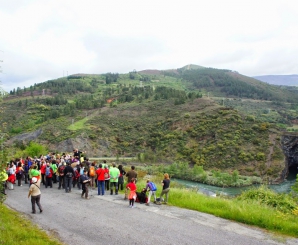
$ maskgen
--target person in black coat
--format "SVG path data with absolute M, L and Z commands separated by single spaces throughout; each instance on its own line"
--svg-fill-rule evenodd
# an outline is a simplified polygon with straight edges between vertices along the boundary
M 70 164 L 72 163 L 69 161 L 68 160 L 67 165 L 64 170 L 64 175 L 65 191 L 66 193 L 71 192 L 72 182 L 72 180 L 75 175 L 74 169 L 72 168 Z

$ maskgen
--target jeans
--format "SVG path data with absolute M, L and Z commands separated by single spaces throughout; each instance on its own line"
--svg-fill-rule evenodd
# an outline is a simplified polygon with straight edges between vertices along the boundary
M 109 190 L 110 180 L 108 179 L 106 180 L 105 181 L 105 189 L 108 191 Z
M 148 198 L 147 204 L 148 203 L 150 203 L 151 196 L 153 195 L 154 196 L 154 200 L 156 203 L 156 191 L 149 191 Z
M 85 185 L 85 187 L 82 187 L 82 192 L 81 196 L 83 197 L 85 193 L 85 198 L 88 198 L 88 192 L 89 194 L 88 186 Z
M 160 196 L 160 200 L 162 200 L 163 195 L 165 194 L 165 199 L 166 197 L 165 201 L 167 204 L 168 200 L 168 194 L 170 190 L 170 188 L 168 188 L 163 190 L 162 191 Z
M 32 210 L 33 213 L 37 212 L 36 211 L 35 207 L 35 203 L 36 203 L 40 210 L 41 212 L 42 210 L 42 208 L 40 202 L 41 195 L 36 195 L 38 196 L 31 196 Z
M 45 183 L 45 187 L 46 189 L 49 185 L 52 189 L 52 177 L 46 177 Z
M 63 189 L 64 187 L 65 189 L 65 185 L 64 176 L 59 176 L 59 185 L 58 189 L 61 189 L 61 185 Z
M 104 195 L 105 191 L 105 181 L 99 180 L 97 180 L 98 190 L 98 195 Z
M 110 194 L 113 195 L 113 185 L 114 187 L 116 196 L 118 193 L 118 182 L 111 182 L 110 180 Z
M 72 178 L 65 177 L 64 182 L 65 180 L 65 192 L 71 192 L 72 182 Z

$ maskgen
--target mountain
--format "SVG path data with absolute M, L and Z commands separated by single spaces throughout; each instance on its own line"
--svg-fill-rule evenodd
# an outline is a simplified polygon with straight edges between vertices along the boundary
M 88 152 L 89 157 L 135 157 L 142 161 L 153 163 L 185 162 L 191 166 L 198 165 L 210 170 L 232 171 L 237 169 L 240 174 L 267 177 L 272 181 L 278 179 L 285 168 L 284 157 L 280 140 L 283 130 L 298 121 L 296 106 L 298 102 L 298 94 L 295 88 L 274 86 L 229 70 L 210 68 L 193 65 L 188 65 L 177 69 L 132 71 L 127 74 L 76 74 L 43 82 L 27 88 L 14 90 L 2 99 L 0 115 L 0 129 L 4 136 L 5 155 L 9 158 L 18 155 L 30 142 L 36 142 L 46 146 L 49 150 L 57 152 L 71 152 L 75 147 Z
M 256 76 L 252 77 L 254 78 L 263 82 L 264 82 L 275 85 L 293 86 L 298 86 L 298 75 L 294 75 L 296 74 L 292 75 L 270 75 Z

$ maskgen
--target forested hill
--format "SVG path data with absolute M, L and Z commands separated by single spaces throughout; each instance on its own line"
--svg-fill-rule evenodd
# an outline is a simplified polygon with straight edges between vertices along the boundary
M 32 85 L 28 88 L 18 88 L 12 91 L 1 101 L 0 122 L 1 132 L 5 133 L 5 154 L 15 155 L 31 141 L 42 143 L 52 150 L 71 151 L 73 147 L 88 151 L 91 156 L 120 156 L 138 157 L 142 160 L 153 162 L 165 162 L 182 161 L 188 164 L 203 166 L 207 169 L 238 169 L 241 173 L 251 175 L 268 175 L 278 178 L 283 168 L 283 155 L 278 141 L 280 129 L 291 126 L 298 118 L 296 105 L 298 101 L 298 93 L 294 88 L 273 86 L 228 70 L 209 68 L 193 65 L 188 65 L 179 69 L 132 71 L 126 74 L 109 73 L 105 74 L 76 74 Z

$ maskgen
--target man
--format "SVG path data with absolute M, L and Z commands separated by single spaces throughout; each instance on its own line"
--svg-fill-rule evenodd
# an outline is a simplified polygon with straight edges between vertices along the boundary
M 99 164 L 99 168 L 96 170 L 97 180 L 98 191 L 98 195 L 104 195 L 105 191 L 105 176 L 104 178 L 105 171 L 102 167 L 102 164 Z
M 137 172 L 135 170 L 135 166 L 131 166 L 131 170 L 127 172 L 126 176 L 128 179 L 128 183 L 130 183 L 132 178 L 136 178 L 134 179 L 137 180 Z
M 51 165 L 50 164 L 52 171 L 53 169 L 53 174 L 52 179 L 53 183 L 57 183 L 57 176 L 56 175 L 58 166 L 57 168 L 57 165 L 56 160 L 52 160 Z
M 118 195 L 118 179 L 120 175 L 120 172 L 118 168 L 116 168 L 116 164 L 114 163 L 112 163 L 112 168 L 110 170 L 110 194 L 113 195 L 113 186 L 115 190 L 115 195 Z
M 40 186 L 41 180 L 36 178 L 37 177 L 33 177 L 31 181 L 32 183 L 29 189 L 28 198 L 31 196 L 32 209 L 32 213 L 34 214 L 36 213 L 35 204 L 36 203 L 40 211 L 41 214 L 43 210 L 41 205 L 40 202 L 41 195 Z
M 85 199 L 89 199 L 88 194 L 88 183 L 90 183 L 90 180 L 87 174 L 87 170 L 85 168 L 83 173 L 84 174 L 80 176 L 80 181 L 82 185 L 82 192 L 81 197 L 84 198 L 84 193 L 85 195 Z
M 86 151 L 84 152 L 79 151 L 78 149 L 74 149 L 73 152 L 73 154 L 74 158 L 78 159 L 79 162 L 81 158 L 81 156 L 82 153 L 86 153 Z
M 71 166 L 70 164 L 71 164 L 69 160 L 68 159 L 67 165 L 64 170 L 64 175 L 65 191 L 66 193 L 71 192 L 72 182 L 72 180 L 75 175 L 74 170 Z

